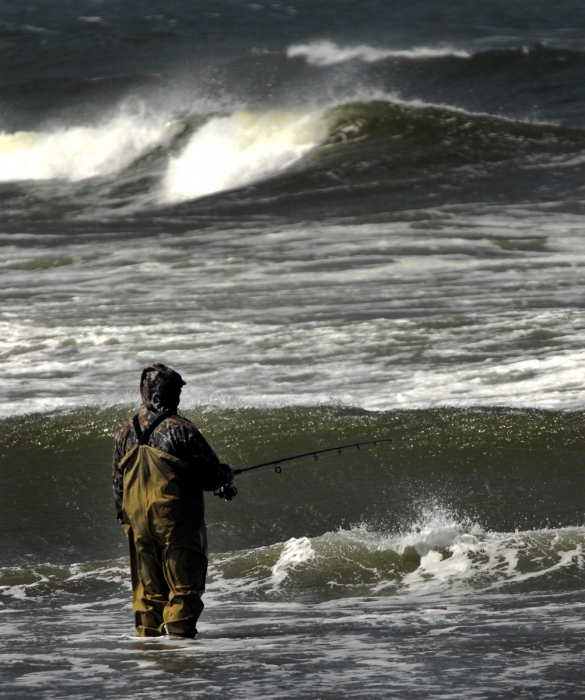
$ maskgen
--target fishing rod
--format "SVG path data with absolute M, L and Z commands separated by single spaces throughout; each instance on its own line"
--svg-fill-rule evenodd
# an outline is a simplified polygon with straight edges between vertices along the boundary
M 275 466 L 275 473 L 279 474 L 282 472 L 281 463 L 287 462 L 312 456 L 318 462 L 319 455 L 336 451 L 341 455 L 344 449 L 355 448 L 358 450 L 365 446 L 371 445 L 376 446 L 380 443 L 389 442 L 393 441 L 389 438 L 380 438 L 378 439 L 369 441 L 347 444 L 319 450 L 315 450 L 295 455 L 257 464 L 244 468 L 234 470 L 234 476 L 253 470 L 269 466 Z M 231 482 L 223 486 L 213 494 L 228 501 L 232 499 L 238 492 Z

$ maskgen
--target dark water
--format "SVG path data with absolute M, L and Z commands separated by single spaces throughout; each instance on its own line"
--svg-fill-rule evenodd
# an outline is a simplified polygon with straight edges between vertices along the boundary
M 9 698 L 42 697 L 427 698 L 578 697 L 582 694 L 584 609 L 583 411 L 585 368 L 583 180 L 585 160 L 583 3 L 531 1 L 295 2 L 59 1 L 2 4 L 0 10 L 0 353 L 2 360 L 0 511 L 0 695 Z M 268 468 L 241 476 L 233 503 L 206 498 L 212 567 L 197 641 L 137 641 L 133 635 L 125 538 L 114 518 L 109 473 L 113 437 L 136 406 L 138 372 L 151 361 L 167 362 L 187 378 L 182 405 L 224 460 L 236 467 L 361 439 L 390 436 L 392 444 L 295 462 L 278 475 Z

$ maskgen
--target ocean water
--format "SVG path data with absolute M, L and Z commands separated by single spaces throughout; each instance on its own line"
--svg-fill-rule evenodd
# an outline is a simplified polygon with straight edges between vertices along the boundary
M 583 696 L 585 640 L 584 380 L 585 376 L 585 91 L 585 7 L 576 1 L 314 1 L 167 0 L 34 0 L 0 5 L 0 420 L 2 426 L 0 488 L 0 697 L 13 698 L 377 698 L 571 698 Z M 223 460 L 237 467 L 375 437 L 391 437 L 392 443 L 299 461 L 238 476 L 238 497 L 228 504 L 209 494 L 206 505 L 211 555 L 206 604 L 196 641 L 134 638 L 125 537 L 114 517 L 109 474 L 114 435 L 137 407 L 139 370 L 152 361 L 166 362 L 187 378 L 181 408 L 198 425 Z

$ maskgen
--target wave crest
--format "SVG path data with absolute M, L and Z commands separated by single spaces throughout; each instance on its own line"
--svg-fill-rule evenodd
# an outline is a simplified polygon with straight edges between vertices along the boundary
M 333 598 L 364 595 L 426 595 L 440 593 L 466 594 L 470 591 L 485 592 L 581 586 L 585 561 L 583 550 L 585 542 L 585 527 L 507 533 L 483 532 L 479 526 L 464 524 L 442 515 L 402 535 L 386 535 L 361 527 L 329 533 L 316 538 L 294 538 L 279 545 L 214 557 L 211 569 L 211 591 L 217 594 L 243 594 L 257 596 L 294 595 Z
M 319 600 L 372 595 L 428 595 L 445 594 L 459 596 L 471 593 L 518 592 L 579 589 L 583 587 L 585 527 L 537 530 L 509 533 L 483 532 L 481 528 L 439 518 L 432 524 L 417 526 L 404 535 L 388 535 L 370 530 L 364 526 L 328 533 L 316 538 L 300 537 L 270 546 L 216 555 L 211 558 L 208 590 L 212 598 L 227 596 L 248 599 L 310 599 Z M 86 598 L 106 590 L 116 594 L 129 587 L 129 575 L 126 560 L 57 566 L 48 564 L 0 569 L 0 595 L 6 603 L 11 599 L 42 598 L 59 594 Z
M 417 47 L 411 49 L 395 50 L 378 49 L 367 45 L 359 45 L 343 47 L 329 41 L 317 41 L 312 43 L 291 45 L 286 52 L 288 58 L 302 57 L 306 59 L 307 63 L 320 67 L 324 67 L 346 62 L 352 60 L 360 60 L 367 63 L 372 63 L 389 58 L 424 59 L 452 56 L 460 58 L 468 58 L 472 55 L 463 50 L 458 50 L 448 47 L 441 48 Z
M 186 147 L 177 157 L 171 158 L 162 186 L 162 201 L 175 202 L 195 198 L 245 185 L 290 166 L 327 137 L 326 125 L 319 112 L 272 110 L 264 113 L 240 110 L 228 116 L 214 117 L 194 133 Z
M 59 179 L 74 181 L 111 174 L 125 168 L 141 156 L 156 147 L 167 143 L 176 135 L 176 125 L 144 121 L 131 117 L 121 116 L 96 127 L 68 127 L 50 132 L 32 132 L 0 133 L 0 181 L 37 180 Z

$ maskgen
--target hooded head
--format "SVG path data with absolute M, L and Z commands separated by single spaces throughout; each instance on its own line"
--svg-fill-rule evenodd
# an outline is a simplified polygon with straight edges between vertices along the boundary
M 143 404 L 146 408 L 157 412 L 170 409 L 176 409 L 180 401 L 181 388 L 186 384 L 183 380 L 180 374 L 163 364 L 157 363 L 145 367 L 142 372 L 140 384 L 140 391 Z

